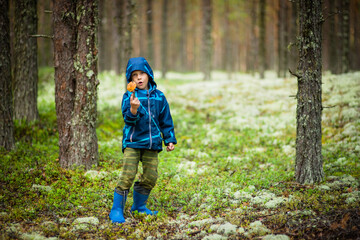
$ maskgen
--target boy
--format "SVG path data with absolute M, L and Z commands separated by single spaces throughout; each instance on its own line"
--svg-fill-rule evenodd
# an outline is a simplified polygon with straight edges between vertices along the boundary
M 145 58 L 140 57 L 136 58 L 130 58 L 127 65 L 126 74 L 127 82 L 133 81 L 136 85 L 135 93 L 127 92 L 123 95 L 122 106 L 122 112 L 125 123 L 123 131 L 123 136 L 122 149 L 124 153 L 123 168 L 118 185 L 115 189 L 113 206 L 109 216 L 111 221 L 115 223 L 121 223 L 126 222 L 123 213 L 128 193 L 137 173 L 139 160 L 143 166 L 143 172 L 140 181 L 135 182 L 133 193 L 133 205 L 131 208 L 131 212 L 137 211 L 149 215 L 154 215 L 158 212 L 147 209 L 146 205 L 150 192 L 155 185 L 158 175 L 157 171 L 158 163 L 158 152 L 162 151 L 162 141 L 164 141 L 167 151 L 174 151 L 174 146 L 177 142 L 175 136 L 173 123 L 168 103 L 163 93 L 156 88 L 152 70 Z

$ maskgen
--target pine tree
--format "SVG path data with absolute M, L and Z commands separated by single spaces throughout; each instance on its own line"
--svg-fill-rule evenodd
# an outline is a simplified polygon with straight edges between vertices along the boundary
M 295 175 L 297 182 L 304 184 L 310 184 L 319 182 L 324 178 L 323 167 L 321 133 L 322 96 L 322 32 L 322 8 L 321 1 L 304 0 L 300 0 L 299 5 L 300 17 L 299 21 L 300 27 L 299 57 L 300 56 L 298 68 L 296 74 L 298 78 L 297 107 L 296 115 L 297 121 L 296 152 L 296 158 Z
M 95 44 L 95 38 L 97 31 L 98 5 L 96 0 L 84 0 L 78 1 L 66 0 L 54 0 L 53 20 L 54 28 L 54 53 L 55 75 L 55 97 L 58 129 L 59 135 L 59 155 L 60 165 L 65 168 L 71 168 L 75 166 L 84 166 L 87 170 L 98 163 L 98 148 L 96 132 L 97 106 L 97 87 L 98 83 L 97 74 L 97 50 Z
M 7 0 L 0 0 L 0 62 L 0 128 L 0 148 L 4 148 L 7 150 L 11 150 L 14 146 L 14 135 L 12 103 L 11 76 L 10 44 L 10 26 L 8 14 L 9 8 L 9 4 Z
M 14 103 L 14 118 L 20 120 L 33 121 L 38 119 L 39 117 L 37 105 L 37 99 L 38 89 L 37 85 L 38 81 L 37 50 L 37 38 L 30 36 L 37 34 L 37 0 L 17 0 L 15 3 L 15 28 L 14 35 L 15 33 L 14 56 L 14 75 L 13 79 Z

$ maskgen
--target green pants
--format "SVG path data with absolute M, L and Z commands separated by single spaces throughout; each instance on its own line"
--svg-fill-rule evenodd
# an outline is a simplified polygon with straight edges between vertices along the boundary
M 124 152 L 123 166 L 118 185 L 115 190 L 119 193 L 126 191 L 128 191 L 131 187 L 138 171 L 138 166 L 140 161 L 142 162 L 143 172 L 139 179 L 134 186 L 134 190 L 142 194 L 148 195 L 155 185 L 158 177 L 158 170 L 157 172 L 158 164 L 158 152 L 156 151 L 144 149 L 140 149 L 126 148 Z

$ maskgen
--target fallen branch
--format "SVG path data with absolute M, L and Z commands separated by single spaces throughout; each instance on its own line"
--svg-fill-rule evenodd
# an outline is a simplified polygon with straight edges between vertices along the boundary
M 187 235 L 195 235 L 201 232 L 201 230 L 196 230 L 198 231 L 191 232 Z
M 333 108 L 337 106 L 338 105 L 335 105 L 331 106 L 325 106 L 321 107 L 324 109 L 325 108 Z
M 36 34 L 34 35 L 29 35 L 29 37 L 40 37 L 53 39 L 53 36 L 40 34 Z

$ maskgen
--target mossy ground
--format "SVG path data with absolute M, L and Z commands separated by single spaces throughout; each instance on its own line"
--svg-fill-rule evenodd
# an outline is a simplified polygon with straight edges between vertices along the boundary
M 102 177 L 92 180 L 84 176 L 83 169 L 67 170 L 60 168 L 58 161 L 58 139 L 53 91 L 53 73 L 51 69 L 40 69 L 39 103 L 40 121 L 29 124 L 15 123 L 16 148 L 10 152 L 0 151 L 0 214 L 1 235 L 3 239 L 18 239 L 25 233 L 37 232 L 43 236 L 64 239 L 145 239 L 151 236 L 156 239 L 202 238 L 201 232 L 211 233 L 209 226 L 191 227 L 189 223 L 197 220 L 211 218 L 222 218 L 234 225 L 247 229 L 252 222 L 259 220 L 275 234 L 285 234 L 294 239 L 356 239 L 360 237 L 359 182 L 360 177 L 359 100 L 359 73 L 336 76 L 327 74 L 324 78 L 323 94 L 324 106 L 334 106 L 323 110 L 323 149 L 325 180 L 317 185 L 300 185 L 294 181 L 296 121 L 295 116 L 296 101 L 288 96 L 296 94 L 296 80 L 271 78 L 263 81 L 241 74 L 232 81 L 221 80 L 226 74 L 216 73 L 212 82 L 203 82 L 197 74 L 169 74 L 169 80 L 158 79 L 158 88 L 164 91 L 170 103 L 178 141 L 175 152 L 160 152 L 159 179 L 149 199 L 149 208 L 160 211 L 157 217 L 134 216 L 129 213 L 132 202 L 131 192 L 126 208 L 127 223 L 120 225 L 111 224 L 108 215 L 112 205 L 113 191 L 116 185 L 122 161 L 121 143 L 123 122 L 121 111 L 121 99 L 124 86 L 122 78 L 111 73 L 101 73 L 100 80 L 97 132 L 99 143 L 100 163 L 92 169 L 106 173 Z M 89 231 L 73 231 L 72 222 L 79 217 L 97 217 L 101 223 Z M 272 208 L 265 206 L 272 199 L 280 199 L 281 203 Z M 228 239 L 239 239 L 249 237 L 239 232 Z M 51 186 L 51 191 L 34 188 L 34 185 Z

